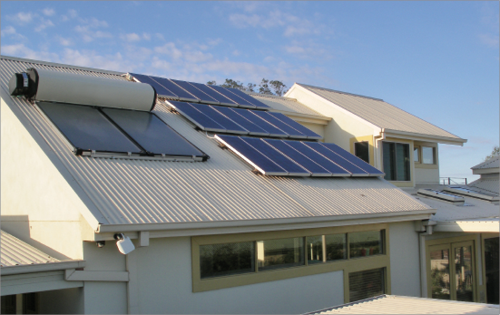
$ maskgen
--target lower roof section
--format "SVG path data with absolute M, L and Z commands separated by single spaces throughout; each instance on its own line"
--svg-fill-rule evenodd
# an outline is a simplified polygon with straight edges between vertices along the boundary
M 382 295 L 374 297 L 313 312 L 306 314 L 319 314 L 323 315 L 330 314 L 499 314 L 499 306 L 490 304 L 444 300 L 404 296 L 390 295 Z

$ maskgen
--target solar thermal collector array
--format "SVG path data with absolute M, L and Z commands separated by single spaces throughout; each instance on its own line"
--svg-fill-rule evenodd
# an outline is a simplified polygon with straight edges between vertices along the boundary
M 135 81 L 149 84 L 155 89 L 157 94 L 168 99 L 172 99 L 198 103 L 220 105 L 235 107 L 247 108 L 263 110 L 268 110 L 270 107 L 241 91 L 237 89 L 235 89 L 184 81 L 144 75 L 132 73 L 129 73 L 129 78 Z
M 222 144 L 251 165 L 262 174 L 271 176 L 332 177 L 365 177 L 384 176 L 382 172 L 336 145 L 330 143 L 326 143 L 259 138 L 216 134 L 215 138 Z

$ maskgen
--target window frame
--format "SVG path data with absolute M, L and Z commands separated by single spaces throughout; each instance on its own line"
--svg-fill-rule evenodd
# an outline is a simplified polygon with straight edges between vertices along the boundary
M 390 249 L 388 241 L 389 237 L 389 224 L 370 224 L 368 225 L 334 227 L 311 229 L 234 234 L 199 236 L 191 236 L 192 289 L 194 293 L 253 284 L 299 277 L 337 271 L 343 271 L 344 277 L 344 292 L 349 292 L 348 273 L 379 268 L 386 268 L 385 276 L 385 292 L 390 293 Z M 347 233 L 347 252 L 349 252 L 348 237 L 350 232 L 360 232 L 382 230 L 383 253 L 371 256 L 351 258 L 322 262 L 323 263 L 308 264 L 307 256 L 304 251 L 305 265 L 259 271 L 257 267 L 255 272 L 200 279 L 200 268 L 199 245 L 268 240 L 283 238 L 304 237 L 304 243 L 307 236 L 312 236 Z M 349 294 L 344 294 L 345 301 L 348 302 Z
M 421 151 L 420 155 L 421 155 L 420 159 L 421 161 L 420 163 L 424 165 L 435 165 L 437 164 L 436 151 L 436 147 L 432 146 L 425 145 L 421 145 L 420 148 L 421 148 L 420 152 Z M 424 162 L 424 149 L 431 149 L 432 151 L 432 163 L 428 163 Z

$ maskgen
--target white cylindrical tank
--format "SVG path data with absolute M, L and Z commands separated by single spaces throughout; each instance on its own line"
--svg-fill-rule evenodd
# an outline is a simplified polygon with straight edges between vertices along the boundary
M 26 96 L 38 101 L 45 101 L 112 108 L 128 109 L 132 110 L 149 111 L 153 109 L 156 102 L 156 92 L 152 86 L 148 84 L 132 82 L 124 80 L 118 80 L 70 73 L 60 72 L 43 69 L 28 69 L 27 73 L 29 77 L 30 91 Z M 22 80 L 17 80 L 13 77 L 11 81 L 14 91 L 14 85 Z

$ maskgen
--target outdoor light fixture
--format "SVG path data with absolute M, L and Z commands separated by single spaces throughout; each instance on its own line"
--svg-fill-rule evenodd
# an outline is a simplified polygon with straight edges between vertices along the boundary
M 98 248 L 101 248 L 105 246 L 105 241 L 96 241 L 96 244 Z
M 117 247 L 121 254 L 127 255 L 135 249 L 135 247 L 130 238 L 126 236 L 122 233 L 117 233 L 114 235 L 114 239 L 117 240 Z

